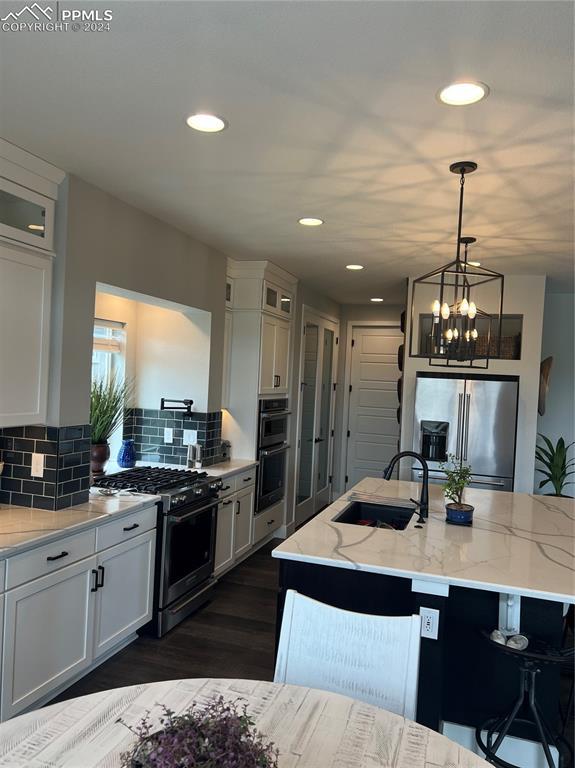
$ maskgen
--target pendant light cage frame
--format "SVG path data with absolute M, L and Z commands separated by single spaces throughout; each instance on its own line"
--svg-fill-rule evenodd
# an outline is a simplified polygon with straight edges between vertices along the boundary
M 488 368 L 490 357 L 500 358 L 502 333 L 504 282 L 503 274 L 468 261 L 468 246 L 477 240 L 473 237 L 462 237 L 462 226 L 465 176 L 478 168 L 474 161 L 460 161 L 450 165 L 450 172 L 460 175 L 460 183 L 456 257 L 453 261 L 414 280 L 412 284 L 409 353 L 413 356 L 413 331 L 416 318 L 416 309 L 425 306 L 425 302 L 419 302 L 416 293 L 419 286 L 438 286 L 431 307 L 432 322 L 427 355 L 430 366 Z M 498 282 L 498 315 L 488 313 L 477 305 L 475 289 L 482 285 Z M 476 325 L 479 319 L 481 330 L 481 338 Z M 495 343 L 495 354 L 491 355 L 493 339 Z M 418 336 L 422 335 L 418 321 Z M 461 251 L 462 244 L 464 248 L 463 258 Z

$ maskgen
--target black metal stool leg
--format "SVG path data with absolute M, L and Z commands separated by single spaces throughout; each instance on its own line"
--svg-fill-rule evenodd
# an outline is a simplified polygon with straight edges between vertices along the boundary
M 539 670 L 530 670 L 530 681 L 528 687 L 529 699 L 528 697 L 529 707 L 532 714 L 535 725 L 539 734 L 540 740 L 549 768 L 559 768 L 555 764 L 549 748 L 548 735 L 550 732 L 547 726 L 545 731 L 535 700 L 535 677 Z M 557 747 L 552 738 L 552 745 Z
M 511 726 L 515 719 L 523 703 L 528 684 L 527 672 L 526 670 L 522 670 L 519 696 L 511 712 L 504 722 L 503 728 L 500 731 L 494 745 L 491 750 L 495 753 L 496 752 L 507 735 Z M 553 765 L 551 768 L 555 768 Z

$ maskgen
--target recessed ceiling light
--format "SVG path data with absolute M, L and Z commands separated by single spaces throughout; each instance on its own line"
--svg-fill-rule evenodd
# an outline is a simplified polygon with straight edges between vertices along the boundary
M 313 227 L 322 225 L 325 222 L 321 218 L 311 217 L 301 217 L 298 221 L 301 225 Z
M 477 261 L 468 261 L 467 263 L 471 266 L 475 267 L 479 267 L 481 264 L 481 262 Z
M 483 83 L 477 81 L 454 82 L 441 90 L 438 95 L 439 100 L 448 105 L 457 106 L 469 105 L 478 102 L 489 95 L 489 87 Z
M 350 265 L 346 265 L 346 269 L 354 271 L 357 270 L 362 270 L 364 267 L 362 265 L 354 264 L 348 264 Z
M 28 224 L 28 229 L 36 231 L 44 231 L 45 227 L 44 225 L 34 224 Z
M 198 131 L 210 133 L 215 133 L 223 130 L 228 126 L 225 120 L 215 115 L 206 113 L 198 113 L 189 116 L 186 120 L 188 126 Z
M 371 298 L 370 301 L 376 303 L 380 303 L 384 301 L 384 299 L 383 298 L 375 297 L 376 298 Z

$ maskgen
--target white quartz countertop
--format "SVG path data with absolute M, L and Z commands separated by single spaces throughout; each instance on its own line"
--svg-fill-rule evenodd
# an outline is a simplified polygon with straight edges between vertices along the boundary
M 0 504 L 0 560 L 19 552 L 50 541 L 65 535 L 108 522 L 111 517 L 135 512 L 160 500 L 160 497 L 147 494 L 130 494 L 105 497 L 98 494 L 96 489 L 92 489 L 89 502 L 57 511 L 51 511 L 5 504 Z
M 430 508 L 428 521 L 420 528 L 415 528 L 416 516 L 404 531 L 370 528 L 333 522 L 333 518 L 346 507 L 353 493 L 365 493 L 384 498 L 419 499 L 420 485 L 411 482 L 366 478 L 301 528 L 273 551 L 273 557 L 499 592 L 503 592 L 575 604 L 575 503 L 572 499 L 474 489 L 466 489 L 465 501 L 475 507 L 473 527 L 446 525 L 442 488 L 438 485 L 429 485 Z
M 195 471 L 204 472 L 211 476 L 218 477 L 224 477 L 239 473 L 252 467 L 258 466 L 258 460 L 238 459 L 240 458 L 222 462 L 212 465 L 204 466 L 198 469 L 189 468 L 184 465 L 174 464 L 168 464 L 159 462 L 143 461 L 136 462 L 137 467 L 145 466 L 170 469 Z M 127 471 L 120 467 L 114 462 L 109 461 L 106 466 L 106 474 L 111 474 L 116 472 Z

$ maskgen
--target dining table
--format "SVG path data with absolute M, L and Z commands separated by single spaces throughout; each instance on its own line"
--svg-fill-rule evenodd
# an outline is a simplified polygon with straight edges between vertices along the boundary
M 165 706 L 178 714 L 194 704 L 201 706 L 220 696 L 244 705 L 267 742 L 272 742 L 279 751 L 278 768 L 485 768 L 488 764 L 479 757 L 440 734 L 403 717 L 351 698 L 311 688 L 253 680 L 219 679 L 202 678 L 165 681 L 111 689 L 64 701 L 18 716 L 0 725 L 0 766 L 35 768 L 117 768 L 122 765 L 122 754 L 130 750 L 136 738 L 132 730 L 148 712 L 152 724 L 157 724 Z

